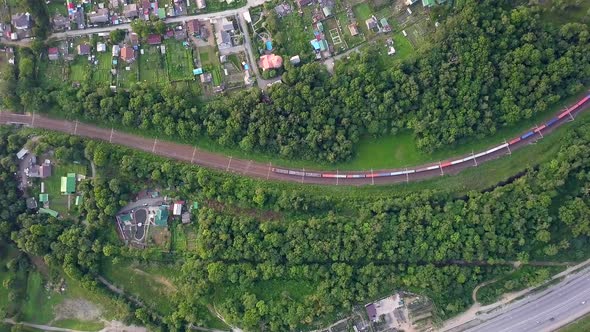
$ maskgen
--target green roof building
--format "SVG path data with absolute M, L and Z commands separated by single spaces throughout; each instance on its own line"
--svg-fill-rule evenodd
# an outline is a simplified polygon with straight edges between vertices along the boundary
M 42 194 L 39 194 L 39 201 L 42 203 L 48 202 L 48 194 L 46 193 Z
M 59 214 L 57 211 L 51 209 L 41 208 L 39 209 L 39 213 L 43 213 L 48 214 L 52 216 L 57 218 Z
M 158 15 L 159 19 L 165 19 L 166 17 L 166 13 L 164 8 L 159 8 L 158 11 Z
M 64 194 L 71 194 L 75 193 L 76 183 L 76 174 L 74 173 L 68 173 L 66 177 L 62 177 L 61 180 L 61 193 Z
M 435 4 L 435 0 L 422 0 L 422 3 L 424 7 L 431 7 Z
M 80 205 L 82 202 L 82 196 L 78 196 L 80 195 L 76 196 L 75 203 L 76 206 Z
M 164 205 L 163 205 L 157 210 L 154 221 L 156 226 L 167 226 L 167 222 L 169 214 L 168 207 Z
M 193 202 L 193 206 L 192 204 L 191 210 L 198 210 L 199 206 L 197 201 Z

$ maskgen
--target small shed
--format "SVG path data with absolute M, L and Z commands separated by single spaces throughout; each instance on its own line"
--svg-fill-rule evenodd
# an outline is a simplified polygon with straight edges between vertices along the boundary
M 97 52 L 106 52 L 106 44 L 101 42 L 97 43 Z
M 44 193 L 39 195 L 39 202 L 43 203 L 48 202 L 48 194 L 46 193 Z
M 193 69 L 193 74 L 195 75 L 199 75 L 203 73 L 203 69 L 199 67 L 200 68 Z

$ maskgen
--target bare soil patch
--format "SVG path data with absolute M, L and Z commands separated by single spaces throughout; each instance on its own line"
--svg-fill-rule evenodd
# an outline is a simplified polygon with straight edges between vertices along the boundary
M 54 308 L 56 320 L 67 319 L 71 319 L 86 320 L 90 321 L 97 320 L 101 317 L 102 313 L 102 309 L 97 305 L 93 303 L 83 299 L 68 299 L 63 302 Z

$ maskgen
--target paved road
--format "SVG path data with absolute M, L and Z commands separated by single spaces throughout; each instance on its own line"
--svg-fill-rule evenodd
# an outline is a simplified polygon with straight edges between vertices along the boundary
M 164 21 L 167 23 L 176 23 L 188 21 L 193 19 L 206 20 L 237 15 L 242 16 L 243 13 L 249 10 L 249 8 L 263 4 L 266 0 L 248 0 L 246 6 L 237 9 L 233 9 L 220 12 L 194 15 L 182 16 L 168 18 Z M 52 34 L 50 37 L 61 39 L 65 38 L 104 32 L 109 32 L 117 29 L 126 30 L 130 29 L 130 23 L 117 25 L 79 30 L 74 30 Z
M 480 315 L 477 320 L 485 322 L 464 330 L 471 332 L 497 332 L 552 331 L 590 312 L 590 268 L 586 268 L 580 272 L 570 276 L 558 284 L 544 291 L 509 305 L 497 311 Z
M 53 130 L 93 139 L 98 139 L 112 143 L 179 160 L 218 170 L 257 178 L 298 182 L 307 184 L 350 185 L 386 184 L 421 180 L 449 174 L 456 174 L 464 169 L 477 166 L 482 163 L 505 156 L 515 150 L 524 147 L 541 139 L 541 135 L 534 135 L 507 148 L 498 150 L 479 158 L 473 162 L 465 162 L 445 167 L 444 170 L 436 169 L 400 176 L 369 178 L 333 178 L 296 176 L 271 172 L 272 163 L 266 164 L 243 159 L 234 158 L 202 150 L 192 146 L 142 137 L 78 122 L 49 118 L 45 116 L 4 112 L 0 112 L 0 124 L 21 124 L 32 127 Z M 554 130 L 568 121 L 568 117 L 564 117 L 545 131 L 543 131 L 543 135 L 548 135 Z M 385 170 L 370 170 L 370 172 L 391 172 L 402 171 L 406 169 L 389 169 Z M 578 108 L 577 113 L 589 108 L 590 102 Z M 353 174 L 366 173 L 368 170 L 346 172 L 346 174 Z M 420 167 L 440 165 L 440 163 L 431 163 Z M 457 156 L 452 159 L 470 156 L 471 155 Z M 333 173 L 343 174 L 337 170 Z

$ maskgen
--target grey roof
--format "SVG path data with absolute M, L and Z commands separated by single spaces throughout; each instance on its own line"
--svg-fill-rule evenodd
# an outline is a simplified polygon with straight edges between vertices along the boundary
M 15 27 L 17 29 L 27 29 L 31 27 L 31 18 L 29 14 L 27 13 L 19 13 L 12 16 L 12 23 Z

